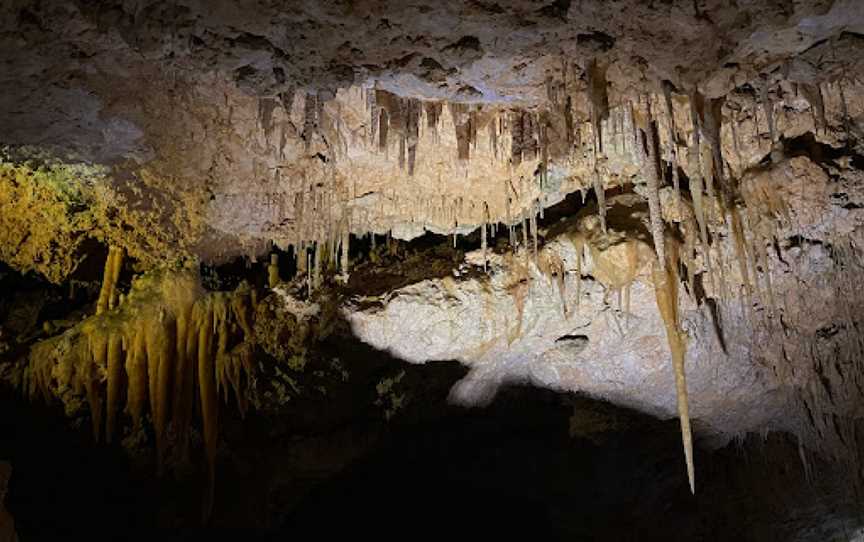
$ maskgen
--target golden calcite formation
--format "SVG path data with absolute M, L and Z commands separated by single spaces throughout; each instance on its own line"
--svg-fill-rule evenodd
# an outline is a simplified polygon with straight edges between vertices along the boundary
M 209 484 L 204 510 L 206 517 L 212 508 L 215 457 L 218 435 L 218 397 L 220 390 L 225 401 L 232 393 L 244 413 L 252 369 L 251 347 L 245 341 L 252 338 L 252 292 L 245 285 L 232 292 L 205 292 L 200 285 L 197 272 L 187 269 L 162 270 L 137 277 L 123 303 L 110 307 L 123 252 L 112 247 L 106 267 L 105 282 L 95 314 L 61 335 L 38 343 L 31 349 L 26 381 L 31 395 L 42 394 L 45 398 L 60 397 L 68 408 L 75 408 L 75 398 L 85 391 L 92 417 L 94 437 L 98 440 L 103 430 L 103 412 L 105 438 L 110 442 L 116 432 L 119 410 L 125 395 L 125 412 L 136 426 L 141 424 L 148 409 L 155 435 L 158 467 L 162 470 L 170 441 L 176 453 L 186 455 L 195 398 L 199 398 L 209 475 Z

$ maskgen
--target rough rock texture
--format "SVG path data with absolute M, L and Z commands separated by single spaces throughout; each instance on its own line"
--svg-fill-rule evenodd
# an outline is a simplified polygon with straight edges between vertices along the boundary
M 34 270 L 60 284 L 76 270 L 87 240 L 124 248 L 139 272 L 193 259 L 216 264 L 244 255 L 256 258 L 276 244 L 297 257 L 296 270 L 309 275 L 304 294 L 319 293 L 323 274 L 338 261 L 343 282 L 349 274 L 352 241 L 371 232 L 411 240 L 428 231 L 457 236 L 480 230 L 480 248 L 453 277 L 426 280 L 388 293 L 377 307 L 358 302 L 345 310 L 359 337 L 408 361 L 457 358 L 472 370 L 451 394 L 462 403 L 484 403 L 504 381 L 525 380 L 547 387 L 584 392 L 660 416 L 686 411 L 675 397 L 669 347 L 682 327 L 686 337 L 691 411 L 699 433 L 725 439 L 743 432 L 776 428 L 792 431 L 810 446 L 841 456 L 855 453 L 864 374 L 859 316 L 864 299 L 848 285 L 860 283 L 864 94 L 864 13 L 859 0 L 743 1 L 461 1 L 433 4 L 384 0 L 275 3 L 264 2 L 11 0 L 0 5 L 0 204 L 0 257 L 19 271 Z M 577 191 L 582 193 L 582 212 L 562 223 L 538 227 L 546 211 Z M 654 283 L 681 285 L 680 322 L 656 309 L 658 297 Z M 279 350 L 283 328 L 263 329 L 269 350 L 296 362 L 301 345 Z
M 683 143 L 691 131 L 686 96 L 697 89 L 708 99 L 721 98 L 723 152 L 736 174 L 760 161 L 772 147 L 760 100 L 770 99 L 776 135 L 807 132 L 813 124 L 853 127 L 862 107 L 853 74 L 860 71 L 862 13 L 854 0 L 783 3 L 669 2 L 457 2 L 432 6 L 408 2 L 305 2 L 283 9 L 260 2 L 100 2 L 4 2 L 0 30 L 0 118 L 7 120 L 0 144 L 37 146 L 73 163 L 84 161 L 108 165 L 128 207 L 148 212 L 175 248 L 211 260 L 261 252 L 271 240 L 283 246 L 331 240 L 347 229 L 357 234 L 392 231 L 396 237 L 411 238 L 425 230 L 463 233 L 489 221 L 515 223 L 572 191 L 593 186 L 596 170 L 607 188 L 639 178 L 625 134 L 644 124 L 639 95 L 651 92 L 664 156 L 668 140 L 660 82 L 667 79 L 674 92 L 676 138 Z M 819 138 L 833 144 L 850 134 L 822 128 Z M 592 109 L 588 82 L 604 96 L 601 107 Z M 732 145 L 731 120 L 738 122 L 739 144 Z M 599 163 L 591 149 L 596 135 L 602 147 Z M 677 162 L 686 170 L 686 153 L 679 149 Z M 164 244 L 141 251 L 156 257 Z
M 610 233 L 605 246 L 586 251 L 581 268 L 575 251 L 584 249 L 564 233 L 547 243 L 534 261 L 528 249 L 506 257 L 494 256 L 489 278 L 448 278 L 426 281 L 400 289 L 385 297 L 380 305 L 347 310 L 357 336 L 397 357 L 417 363 L 439 359 L 458 359 L 473 370 L 452 390 L 451 398 L 466 404 L 486 404 L 503 382 L 527 381 L 547 388 L 583 392 L 665 418 L 677 414 L 669 347 L 656 303 L 649 268 L 652 250 L 647 242 L 647 209 L 626 195 L 610 201 Z M 861 298 L 845 289 L 861 272 L 862 211 L 827 196 L 836 189 L 855 202 L 862 196 L 859 170 L 842 169 L 834 180 L 806 156 L 786 160 L 747 177 L 744 182 L 782 196 L 788 205 L 788 219 L 777 234 L 778 249 L 769 260 L 771 290 L 763 267 L 756 275 L 758 297 L 746 297 L 732 239 L 726 234 L 714 245 L 715 276 L 723 276 L 722 288 L 736 295 L 715 292 L 707 301 L 698 290 L 710 286 L 703 266 L 695 295 L 681 296 L 681 324 L 687 335 L 687 372 L 691 415 L 700 429 L 722 441 L 742 432 L 782 428 L 818 440 L 808 432 L 802 402 L 814 412 L 828 410 L 849 421 L 862 415 L 856 391 L 861 384 L 856 312 Z M 832 349 L 842 357 L 840 374 L 824 374 L 828 394 L 813 382 L 829 362 L 819 357 Z M 628 272 L 628 243 L 633 243 L 633 285 L 615 275 Z M 855 247 L 850 261 L 831 257 L 826 251 L 840 251 L 844 243 Z M 579 222 L 582 231 L 591 229 L 592 210 Z M 643 223 L 635 241 L 628 219 Z M 823 426 L 818 438 L 825 438 L 835 430 Z M 613 218 L 619 208 L 626 219 Z M 549 265 L 560 260 L 559 270 Z

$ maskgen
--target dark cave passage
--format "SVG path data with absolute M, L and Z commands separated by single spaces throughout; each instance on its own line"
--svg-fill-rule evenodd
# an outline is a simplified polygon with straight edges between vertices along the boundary
M 697 448 L 696 460 L 701 474 L 695 498 L 690 494 L 680 456 L 680 440 L 676 420 L 661 421 L 600 402 L 519 385 L 502 390 L 489 408 L 469 409 L 429 404 L 411 406 L 413 412 L 388 424 L 358 415 L 348 426 L 336 416 L 329 427 L 305 427 L 306 434 L 279 435 L 263 420 L 247 419 L 240 435 L 229 427 L 218 467 L 218 498 L 212 527 L 244 528 L 249 539 L 278 540 L 288 536 L 359 536 L 392 541 L 417 533 L 439 537 L 540 537 L 551 540 L 798 540 L 801 532 L 846 541 L 863 523 L 847 493 L 840 490 L 839 473 L 828 464 L 814 462 L 815 480 L 806 481 L 794 440 L 782 433 L 731 444 L 715 452 Z M 187 472 L 157 480 L 151 475 L 152 461 L 134 465 L 120 448 L 94 444 L 86 428 L 70 429 L 58 412 L 3 393 L 0 423 L 2 434 L 16 436 L 0 444 L 0 454 L 15 466 L 7 502 L 22 540 L 51 540 L 75 534 L 143 539 L 153 535 L 195 537 L 206 535 L 196 520 L 203 477 Z M 418 385 L 454 372 L 420 369 L 412 376 Z M 818 491 L 821 496 L 815 502 L 807 497 Z

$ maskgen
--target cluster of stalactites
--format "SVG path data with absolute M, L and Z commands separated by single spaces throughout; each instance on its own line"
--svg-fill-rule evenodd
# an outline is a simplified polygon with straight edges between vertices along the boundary
M 751 320 L 755 323 L 754 303 L 758 300 L 769 309 L 760 313 L 769 329 L 778 309 L 771 278 L 771 248 L 778 245 L 778 228 L 793 225 L 788 204 L 778 188 L 747 177 L 740 181 L 724 157 L 722 139 L 724 114 L 732 119 L 729 132 L 740 170 L 744 170 L 736 118 L 741 114 L 739 105 L 728 109 L 723 98 L 707 99 L 695 89 L 688 93 L 689 117 L 689 137 L 683 152 L 678 143 L 687 139 L 679 133 L 682 123 L 676 121 L 672 85 L 665 81 L 662 85 L 662 100 L 650 95 L 638 102 L 633 117 L 637 124 L 636 153 L 643 179 L 656 258 L 653 277 L 659 310 L 665 325 L 675 371 L 679 415 L 691 489 L 695 488 L 684 362 L 686 347 L 677 312 L 679 258 L 687 272 L 685 279 L 691 296 L 695 296 L 697 244 L 711 296 L 723 301 L 731 299 L 730 288 L 740 288 Z M 771 161 L 777 163 L 782 153 L 767 78 L 757 84 L 758 98 L 751 107 L 750 115 L 764 117 Z M 811 105 L 814 131 L 825 130 L 827 126 L 823 93 L 819 85 L 800 85 L 801 92 Z M 593 120 L 601 115 L 594 103 L 601 102 L 589 83 L 596 151 L 602 148 L 602 125 Z M 688 200 L 681 192 L 679 166 L 688 174 Z M 662 200 L 660 192 L 667 179 L 671 179 L 673 198 Z M 669 232 L 677 232 L 684 240 L 683 246 L 669 247 Z M 601 219 L 604 223 L 602 185 L 595 179 Z M 846 119 L 845 101 L 841 96 L 841 112 Z M 738 263 L 723 261 L 730 253 Z M 657 119 L 655 114 L 661 112 L 666 118 Z M 671 203 L 676 209 L 663 209 Z M 764 138 L 757 132 L 756 140 Z M 660 131 L 663 122 L 667 130 Z
M 67 387 L 86 393 L 92 419 L 94 436 L 98 441 L 103 431 L 103 411 L 105 415 L 104 435 L 110 443 L 116 434 L 118 413 L 125 396 L 125 410 L 135 427 L 141 427 L 145 412 L 149 412 L 156 440 L 158 469 L 162 470 L 170 440 L 178 457 L 186 457 L 195 398 L 199 398 L 209 472 L 209 486 L 204 512 L 208 516 L 212 505 L 215 457 L 218 435 L 218 393 L 227 401 L 231 390 L 241 414 L 246 412 L 252 372 L 251 345 L 254 292 L 242 286 L 233 292 L 203 293 L 196 275 L 188 270 L 138 278 L 127 298 L 117 306 L 89 318 L 63 335 L 38 344 L 31 350 L 29 390 L 31 394 L 41 393 L 46 399 L 59 394 Z M 106 269 L 105 284 L 113 287 L 116 266 L 110 259 Z
M 370 116 L 363 136 L 366 146 L 388 154 L 398 154 L 399 166 L 411 177 L 417 173 L 420 152 L 432 152 L 441 142 L 440 132 L 447 129 L 447 145 L 455 144 L 459 170 L 468 176 L 471 161 L 481 156 L 492 160 L 495 168 L 510 168 L 504 195 L 463 193 L 450 198 L 424 190 L 404 192 L 404 178 L 394 188 L 361 186 L 337 165 L 331 154 L 339 151 L 348 139 L 355 141 L 354 134 L 341 133 L 344 127 L 337 119 L 329 119 L 323 104 L 329 98 L 318 93 L 308 93 L 302 98 L 303 128 L 296 131 L 308 145 L 319 134 L 321 141 L 327 141 L 327 159 L 314 160 L 294 178 L 283 179 L 283 168 L 273 168 L 275 182 L 290 185 L 288 198 L 278 197 L 266 203 L 276 242 L 282 247 L 295 246 L 301 254 L 308 245 L 329 244 L 329 239 L 343 235 L 339 231 L 350 208 L 356 212 L 349 226 L 355 235 L 387 231 L 403 224 L 414 230 L 419 223 L 428 223 L 434 231 L 445 231 L 450 224 L 455 235 L 486 220 L 486 210 L 493 221 L 516 225 L 526 208 L 534 209 L 538 197 L 544 205 L 548 161 L 567 156 L 574 137 L 572 98 L 565 96 L 545 109 L 528 110 L 523 108 L 422 100 L 400 97 L 381 89 L 368 89 L 362 94 Z M 285 96 L 259 98 L 258 122 L 268 147 L 284 115 L 298 114 L 293 91 Z M 359 189 L 378 199 L 379 203 L 355 205 Z M 315 258 L 314 252 L 305 255 L 298 265 L 308 268 Z M 396 220 L 392 225 L 378 217 L 392 217 Z M 280 104 L 285 111 L 278 116 L 275 112 Z
M 478 141 L 478 133 L 486 131 L 493 157 L 509 158 L 512 165 L 517 166 L 527 160 L 540 160 L 542 168 L 550 157 L 549 143 L 547 133 L 548 116 L 539 111 L 531 111 L 524 109 L 505 109 L 473 104 L 450 102 L 445 105 L 452 120 L 456 143 L 458 160 L 469 161 Z M 370 139 L 380 152 L 388 150 L 392 137 L 398 137 L 400 167 L 406 167 L 410 176 L 414 173 L 420 129 L 424 124 L 434 144 L 439 140 L 438 131 L 444 103 L 435 101 L 425 102 L 412 98 L 403 98 L 382 90 L 369 91 L 367 102 L 370 113 Z M 567 133 L 572 136 L 572 114 L 570 102 L 566 101 L 559 107 L 568 113 L 570 120 Z M 510 152 L 506 156 L 500 148 L 509 138 Z M 421 122 L 424 114 L 427 122 Z
M 320 289 L 327 274 L 331 272 L 335 274 L 340 281 L 344 282 L 348 280 L 350 269 L 350 245 L 351 235 L 349 222 L 347 219 L 323 239 L 310 242 L 302 241 L 287 248 L 295 259 L 297 276 L 306 282 L 308 295 Z M 269 281 L 271 288 L 276 286 L 280 279 L 278 272 L 278 260 L 272 260 L 268 268 Z

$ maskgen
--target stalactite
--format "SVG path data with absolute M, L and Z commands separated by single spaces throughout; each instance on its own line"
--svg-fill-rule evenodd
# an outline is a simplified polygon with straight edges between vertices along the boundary
M 103 276 L 103 280 L 96 308 L 96 313 L 100 314 L 112 308 L 115 302 L 116 296 L 116 284 L 122 268 L 123 256 L 123 249 L 118 247 L 111 246 L 106 260 Z
M 523 114 L 522 112 L 514 111 L 510 113 L 511 150 L 511 162 L 513 166 L 517 166 L 521 163 L 524 144 L 524 139 L 522 118 Z
M 746 251 L 746 246 L 740 214 L 737 207 L 732 206 L 729 211 L 731 216 L 730 219 L 732 230 L 733 245 L 735 252 L 740 274 L 741 274 L 745 290 L 746 299 L 749 301 L 752 297 L 753 292 L 749 274 L 748 257 Z
M 29 386 L 31 395 L 38 390 L 46 397 L 57 396 L 64 400 L 64 389 L 83 387 L 90 407 L 94 438 L 99 439 L 103 410 L 106 415 L 105 429 L 106 439 L 111 441 L 116 433 L 117 415 L 125 383 L 126 393 L 126 410 L 136 428 L 141 426 L 145 406 L 149 404 L 156 444 L 158 466 L 161 473 L 168 441 L 168 420 L 171 415 L 177 453 L 184 453 L 188 442 L 186 428 L 191 421 L 192 402 L 197 384 L 202 403 L 211 492 L 205 504 L 206 513 L 212 500 L 212 484 L 217 430 L 216 415 L 217 406 L 212 393 L 212 382 L 215 377 L 214 356 L 223 356 L 229 362 L 222 370 L 230 376 L 238 373 L 242 359 L 235 360 L 228 352 L 230 338 L 252 338 L 250 303 L 253 297 L 248 289 L 205 295 L 193 273 L 183 271 L 176 275 L 165 272 L 136 279 L 126 301 L 121 306 L 91 317 L 59 336 L 37 343 L 29 354 Z M 234 391 L 241 405 L 246 391 L 234 384 Z M 104 389 L 98 375 L 103 372 L 108 376 Z M 198 371 L 193 371 L 192 361 L 197 363 Z M 214 351 L 211 343 L 215 340 L 218 348 Z M 237 378 L 231 377 L 231 383 L 240 383 Z M 102 393 L 108 398 L 103 405 Z
M 760 86 L 760 99 L 766 118 L 768 128 L 770 143 L 770 149 L 773 149 L 775 141 L 775 130 L 773 110 L 773 104 L 770 99 L 769 94 L 769 85 L 766 77 L 764 78 Z
M 340 270 L 346 281 L 350 271 L 350 230 L 346 223 L 346 225 L 342 231 L 341 249 L 340 258 Z
M 686 222 L 684 229 L 684 264 L 687 269 L 687 280 L 688 292 L 692 299 L 696 300 L 695 285 L 695 255 L 696 241 L 698 234 L 698 225 L 695 220 L 691 215 Z
M 307 153 L 311 147 L 312 140 L 317 133 L 319 124 L 319 112 L 318 97 L 316 93 L 307 92 L 305 97 L 304 106 L 304 121 L 302 135 Z
M 663 81 L 663 90 L 669 127 L 668 159 L 671 167 L 672 179 L 676 205 L 680 204 L 680 181 L 678 172 L 677 157 L 677 142 L 674 118 L 674 112 L 671 95 L 672 89 L 672 84 L 668 81 Z
M 605 188 L 603 186 L 601 176 L 595 165 L 592 177 L 593 181 L 593 186 L 597 200 L 598 210 L 598 215 L 600 220 L 601 228 L 605 233 L 607 231 L 606 218 Z
M 105 367 L 107 359 L 108 336 L 104 333 L 92 332 L 87 337 L 89 349 L 88 356 L 85 360 L 85 368 L 83 378 L 91 414 L 94 440 L 99 441 L 101 429 L 102 411 L 102 400 L 98 388 L 99 386 L 98 379 L 94 373 L 96 372 L 96 367 Z
M 676 242 L 667 247 L 659 195 L 659 179 L 656 167 L 657 159 L 650 100 L 646 104 L 645 146 L 648 152 L 642 151 L 643 146 L 637 139 L 637 152 L 640 156 L 648 185 L 647 189 L 652 235 L 657 258 L 652 265 L 652 276 L 658 309 L 663 321 L 671 352 L 676 385 L 677 399 L 683 446 L 691 491 L 695 493 L 695 483 L 689 410 L 684 369 L 685 345 L 678 317 L 678 266 L 679 250 Z M 697 172 L 691 179 L 691 188 L 697 217 L 707 253 L 707 233 L 701 203 L 701 181 Z M 693 96 L 691 100 L 694 128 L 694 143 L 689 154 L 691 171 L 698 172 L 693 163 L 698 159 L 699 146 L 697 106 Z M 629 266 L 635 267 L 637 263 L 629 262 Z M 635 275 L 635 269 L 627 274 Z
M 591 120 L 593 143 L 592 149 L 593 177 L 593 186 L 598 203 L 598 211 L 602 229 L 606 232 L 606 218 L 605 191 L 599 169 L 599 163 L 603 157 L 602 138 L 602 121 L 608 117 L 608 98 L 606 91 L 605 71 L 599 68 L 596 61 L 592 60 L 588 68 L 588 85 L 589 99 L 591 106 Z
M 851 141 L 851 132 L 852 124 L 849 112 L 848 105 L 843 86 L 843 82 L 841 78 L 837 82 L 838 92 L 840 99 L 841 113 L 843 121 L 843 125 L 847 142 Z
M 487 270 L 487 245 L 486 224 L 485 219 L 481 224 L 480 229 L 481 245 L 483 264 L 483 269 L 485 273 Z
M 710 99 L 701 107 L 702 118 L 700 123 L 705 137 L 710 147 L 711 160 L 703 160 L 703 164 L 708 163 L 714 166 L 707 169 L 705 177 L 708 194 L 713 209 L 715 203 L 714 190 L 714 181 L 716 179 L 720 197 L 716 201 L 724 208 L 727 199 L 731 201 L 731 195 L 732 189 L 726 182 L 721 134 L 722 128 L 722 109 L 725 102 L 724 97 Z M 724 217 L 722 213 L 718 220 L 722 221 Z
M 278 104 L 277 99 L 269 97 L 258 98 L 258 124 L 265 136 L 265 144 L 269 146 L 271 140 L 273 129 L 273 113 Z
M 454 124 L 457 143 L 457 152 L 459 160 L 469 160 L 473 133 L 471 115 L 466 104 L 450 103 L 449 108 Z
M 722 160 L 719 149 L 720 141 L 720 125 L 714 114 L 720 115 L 719 110 L 713 111 L 722 105 L 722 101 L 710 101 L 707 105 L 704 97 L 695 88 L 690 95 L 691 116 L 693 125 L 693 145 L 691 150 L 696 153 L 696 159 L 694 167 L 698 168 L 698 174 L 708 196 L 708 206 L 703 206 L 703 216 L 709 231 L 715 205 L 714 177 L 715 167 L 719 173 L 720 169 L 716 162 Z M 708 148 L 703 145 L 703 134 L 707 140 Z
M 427 127 L 431 132 L 433 136 L 433 141 L 438 142 L 438 127 L 439 121 L 442 111 L 442 104 L 439 102 L 425 102 L 424 106 L 427 122 Z
M 386 151 L 388 147 L 389 121 L 389 114 L 387 110 L 379 109 L 378 122 L 378 151 Z
M 415 167 L 417 147 L 419 140 L 419 129 L 420 117 L 422 110 L 422 106 L 419 100 L 413 99 L 404 100 L 406 109 L 405 132 L 404 138 L 407 146 L 408 158 L 408 169 L 409 175 L 413 176 Z
M 126 371 L 128 383 L 127 400 L 127 411 L 136 426 L 140 425 L 147 397 L 148 382 L 147 381 L 146 366 L 145 333 L 141 327 L 132 331 L 132 339 L 128 343 L 126 361 Z
M 771 315 L 775 314 L 776 310 L 776 305 L 769 265 L 769 260 L 766 245 L 768 241 L 765 237 L 757 233 L 754 241 L 757 260 L 758 264 L 762 267 L 768 301 L 768 305 Z
M 279 270 L 279 258 L 278 253 L 272 253 L 270 256 L 270 262 L 267 269 L 268 271 L 268 284 L 271 289 L 276 287 L 280 283 Z
M 282 92 L 278 94 L 279 102 L 283 110 L 284 115 L 290 119 L 293 107 L 294 99 L 296 92 L 296 88 L 292 86 L 286 91 Z
M 714 185 L 714 159 L 708 147 L 702 145 L 699 150 L 701 154 L 699 162 L 701 169 L 701 177 L 703 180 L 707 197 L 708 206 L 703 206 L 703 211 L 706 223 L 710 232 L 712 221 L 714 217 L 715 204 L 717 200 Z
M 742 157 L 741 150 L 740 139 L 738 134 L 737 125 L 739 121 L 733 116 L 732 121 L 730 124 L 731 134 L 732 132 L 733 147 L 735 154 L 736 159 L 739 169 L 744 169 L 744 161 Z M 734 205 L 733 204 L 730 197 L 730 205 Z
M 584 248 L 584 238 L 580 235 L 573 240 L 576 256 L 576 302 L 577 308 L 581 303 L 582 268 Z
M 313 271 L 313 257 L 311 252 L 307 252 L 307 262 L 306 266 L 307 272 L 306 282 L 307 290 L 307 295 L 311 296 L 314 290 Z
M 530 213 L 530 224 L 532 232 L 533 238 L 533 258 L 536 266 L 538 259 L 538 235 L 537 218 L 537 214 L 533 204 Z
M 307 272 L 308 264 L 308 251 L 305 245 L 302 241 L 298 246 L 296 258 L 297 262 L 297 275 L 301 277 L 305 276 Z
M 691 174 L 690 183 L 690 191 L 694 209 L 694 214 L 699 227 L 700 239 L 708 275 L 713 278 L 710 254 L 710 248 L 708 234 L 707 221 L 703 199 L 703 181 L 702 176 L 701 153 L 700 122 L 697 107 L 697 93 L 693 92 L 690 99 L 691 110 L 692 136 L 691 146 L 688 152 L 688 170 Z
M 322 282 L 323 270 L 322 270 L 324 246 L 322 242 L 320 241 L 314 243 L 314 263 L 310 266 L 313 274 L 313 283 L 311 288 L 310 286 L 310 293 L 313 289 L 316 291 L 320 289 Z
M 821 87 L 818 83 L 816 84 L 801 83 L 799 87 L 808 103 L 810 104 L 814 123 L 814 128 L 817 132 L 820 130 L 824 132 L 827 128 L 826 116 L 824 100 Z
M 192 321 L 193 306 L 178 307 L 176 314 L 176 334 L 172 423 L 175 432 L 181 459 L 185 460 L 188 454 L 188 428 L 192 420 L 192 410 L 194 405 L 195 383 L 192 363 L 197 357 L 197 353 L 190 346 L 190 336 L 197 331 L 196 322 Z M 252 337 L 251 330 L 244 330 L 247 337 Z
M 664 225 L 659 193 L 659 181 L 656 165 L 656 149 L 650 99 L 646 95 L 646 116 L 645 147 L 647 147 L 647 154 L 641 150 L 642 145 L 640 145 L 640 157 L 647 184 L 647 196 L 649 209 L 652 237 L 659 262 L 666 262 L 664 238 Z
M 216 403 L 215 387 L 212 380 L 211 365 L 213 354 L 212 338 L 215 325 L 213 309 L 211 300 L 207 298 L 207 302 L 197 305 L 195 319 L 198 323 L 197 360 L 197 373 L 199 386 L 201 415 L 203 420 L 205 448 L 208 462 L 208 484 L 203 505 L 202 513 L 205 518 L 209 517 L 212 510 L 215 485 L 216 428 L 218 423 Z
M 719 272 L 719 279 L 717 282 L 718 291 L 721 302 L 729 300 L 729 283 L 726 276 L 726 265 L 724 252 L 721 247 L 717 252 L 716 261 L 716 268 Z
M 693 458 L 692 434 L 689 413 L 689 405 L 684 363 L 685 362 L 686 344 L 680 327 L 678 313 L 678 278 L 675 270 L 677 266 L 672 262 L 666 262 L 665 267 L 663 263 L 656 262 L 652 269 L 652 278 L 654 285 L 658 310 L 664 323 L 671 352 L 675 379 L 678 412 L 681 429 L 683 446 L 689 483 L 691 492 L 695 494 L 695 472 Z
M 122 372 L 123 368 L 122 351 L 122 335 L 115 333 L 108 338 L 107 355 L 107 402 L 106 425 L 106 442 L 110 444 L 112 442 L 115 425 L 115 417 L 116 407 L 119 403 L 122 384 Z
M 498 129 L 498 125 L 494 118 L 491 118 L 487 125 L 487 128 L 490 145 L 490 150 L 492 151 L 493 157 L 496 161 L 498 158 L 498 138 L 499 134 Z
M 591 122 L 594 133 L 594 138 L 595 154 L 603 154 L 602 139 L 602 122 L 609 117 L 609 104 L 607 90 L 606 69 L 598 63 L 596 59 L 592 59 L 586 68 L 587 84 L 589 102 L 591 107 Z

